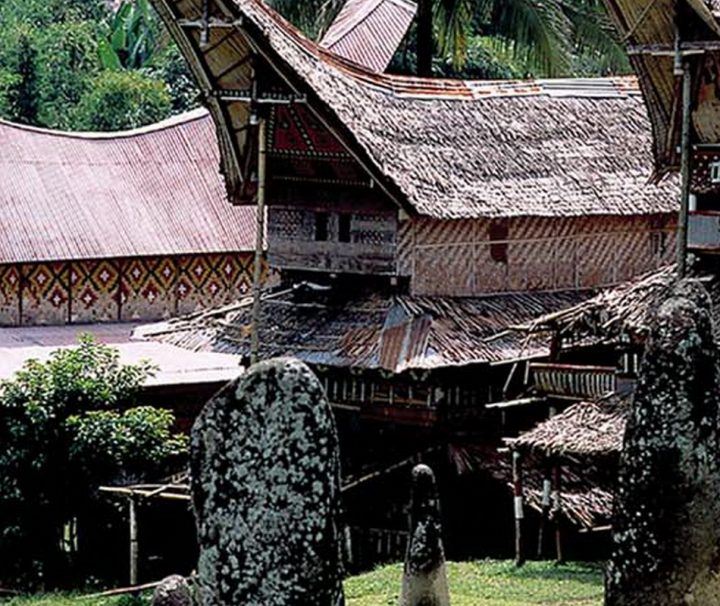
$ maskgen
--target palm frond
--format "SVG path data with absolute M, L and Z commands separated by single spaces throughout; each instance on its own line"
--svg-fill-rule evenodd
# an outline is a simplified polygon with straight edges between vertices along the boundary
M 452 59 L 453 69 L 462 69 L 466 60 L 468 49 L 468 38 L 473 20 L 473 5 L 472 0 L 439 0 L 435 6 L 434 15 L 435 28 L 437 32 L 439 51 L 443 57 Z

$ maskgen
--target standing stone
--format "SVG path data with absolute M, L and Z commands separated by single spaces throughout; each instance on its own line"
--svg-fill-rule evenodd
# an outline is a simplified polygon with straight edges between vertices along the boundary
M 443 545 L 438 493 L 433 472 L 427 465 L 416 465 L 412 473 L 413 479 L 410 534 L 404 567 L 400 606 L 449 606 L 449 595 Z
M 614 513 L 614 548 L 606 577 L 606 606 L 702 606 L 720 603 L 720 550 L 720 471 L 718 465 L 718 384 L 715 345 L 711 330 L 709 296 L 699 284 L 686 282 L 678 285 L 669 299 L 660 306 L 653 321 L 624 443 Z
M 200 551 L 198 570 L 202 606 L 339 606 L 343 604 L 341 546 L 339 529 L 340 487 L 338 440 L 331 410 L 320 383 L 306 365 L 294 359 L 277 359 L 257 364 L 218 393 L 206 406 L 193 427 L 191 443 L 192 488 Z
M 152 598 L 151 606 L 193 606 L 192 593 L 190 587 L 185 578 L 179 575 L 172 575 L 163 579 L 155 589 Z

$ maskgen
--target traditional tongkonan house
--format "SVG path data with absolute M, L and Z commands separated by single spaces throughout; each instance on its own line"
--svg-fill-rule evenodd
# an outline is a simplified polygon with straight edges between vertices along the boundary
M 73 133 L 44 130 L 0 121 L 0 206 L 3 222 L 0 226 L 0 326 L 54 325 L 149 320 L 189 313 L 207 305 L 222 305 L 251 290 L 255 241 L 255 212 L 252 207 L 234 208 L 229 204 L 218 168 L 219 154 L 212 121 L 205 110 L 199 110 L 141 129 L 118 133 Z
M 644 106 L 632 79 L 481 82 L 421 79 L 381 74 L 341 57 L 306 39 L 264 4 L 255 0 L 169 3 L 159 0 L 154 3 L 188 60 L 204 92 L 221 141 L 223 171 L 232 203 L 267 206 L 268 262 L 281 272 L 284 289 L 265 298 L 256 317 L 249 301 L 225 311 L 143 331 L 192 348 L 251 353 L 254 318 L 257 322 L 261 356 L 283 353 L 298 355 L 334 381 L 329 392 L 337 403 L 395 412 L 398 418 L 432 423 L 443 406 L 481 411 L 485 403 L 501 398 L 521 372 L 494 372 L 496 365 L 548 354 L 547 348 L 508 333 L 505 328 L 587 298 L 591 289 L 614 284 L 667 263 L 674 248 L 675 184 L 648 185 L 650 141 Z M 368 370 L 372 374 L 364 388 L 360 377 Z
M 682 253 L 679 257 L 679 272 L 684 274 L 686 249 L 697 254 L 711 264 L 713 254 L 720 251 L 720 99 L 720 23 L 717 3 L 698 0 L 660 0 L 647 5 L 639 0 L 605 0 L 624 39 L 646 101 L 653 132 L 653 147 L 656 179 L 668 173 L 680 172 L 682 177 L 681 216 L 679 230 Z
M 216 126 L 229 202 L 257 206 L 266 223 L 269 264 L 281 274 L 278 288 L 219 309 L 142 328 L 137 334 L 196 350 L 239 353 L 247 358 L 291 354 L 307 362 L 319 375 L 337 412 L 347 472 L 374 479 L 410 454 L 443 446 L 460 433 L 481 444 L 494 444 L 503 430 L 497 408 L 524 388 L 528 359 L 555 359 L 557 349 L 544 334 L 526 334 L 514 328 L 584 302 L 598 290 L 666 265 L 674 254 L 677 188 L 673 179 L 650 185 L 651 139 L 645 108 L 634 78 L 500 82 L 423 79 L 382 73 L 363 53 L 342 56 L 307 39 L 259 0 L 152 0 L 196 76 Z M 465 504 L 447 503 L 447 517 L 464 520 L 456 535 L 468 539 L 468 518 L 452 512 L 483 508 L 469 488 Z M 546 417 L 547 407 L 527 406 L 527 419 Z M 357 438 L 359 422 L 376 432 L 374 440 Z M 364 475 L 361 469 L 371 461 L 380 467 Z

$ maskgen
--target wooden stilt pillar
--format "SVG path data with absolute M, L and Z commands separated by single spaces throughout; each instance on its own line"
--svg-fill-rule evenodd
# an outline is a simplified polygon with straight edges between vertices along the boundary
M 564 559 L 562 547 L 562 532 L 561 528 L 562 522 L 562 510 L 561 487 L 561 469 L 559 464 L 555 464 L 553 471 L 553 520 L 555 528 L 556 563 L 563 563 Z
M 690 186 L 690 132 L 691 110 L 691 75 L 689 63 L 685 60 L 681 65 L 681 69 L 676 71 L 682 75 L 682 116 L 680 145 L 681 153 L 681 182 L 680 209 L 677 234 L 677 272 L 679 278 L 683 278 L 686 272 L 687 258 L 687 232 L 689 208 Z
M 542 559 L 543 554 L 544 532 L 547 520 L 549 519 L 551 508 L 552 472 L 550 464 L 546 459 L 544 466 L 541 519 L 539 523 L 537 553 L 537 558 Z
M 266 176 L 266 118 L 255 115 L 254 119 L 258 121 L 258 177 L 256 219 L 256 248 L 254 262 L 252 318 L 251 351 L 251 363 L 259 362 L 259 351 L 260 339 L 259 334 L 260 326 L 262 283 L 262 266 L 264 254 L 265 228 L 265 198 Z
M 522 473 L 521 462 L 521 454 L 517 451 L 512 451 L 513 496 L 514 513 L 515 523 L 515 562 L 517 566 L 522 566 L 525 562 L 522 533 L 524 516 L 523 505 Z
M 139 555 L 138 546 L 138 534 L 137 511 L 137 505 L 135 496 L 131 496 L 128 500 L 129 508 L 129 582 L 132 587 L 138 585 L 138 559 Z

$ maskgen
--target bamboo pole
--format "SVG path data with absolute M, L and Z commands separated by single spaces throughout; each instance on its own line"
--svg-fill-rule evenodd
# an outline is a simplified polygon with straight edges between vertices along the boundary
M 513 450 L 512 455 L 513 493 L 513 498 L 515 525 L 515 560 L 516 566 L 521 566 L 525 563 L 525 559 L 523 545 L 523 538 L 522 534 L 524 513 L 523 508 L 523 501 L 521 455 L 519 451 Z
M 135 497 L 131 496 L 128 500 L 129 508 L 129 583 L 132 587 L 138 584 L 138 558 L 139 554 L 138 547 L 138 537 L 137 506 Z
M 258 176 L 257 199 L 257 216 L 256 247 L 254 265 L 252 321 L 253 326 L 251 340 L 251 364 L 259 361 L 259 338 L 261 303 L 261 286 L 265 231 L 265 199 L 266 177 L 266 118 L 254 116 L 254 120 L 259 120 L 258 125 Z
M 561 481 L 561 470 L 560 465 L 556 463 L 553 469 L 553 520 L 555 528 L 555 536 L 556 558 L 557 563 L 563 563 L 564 559 L 562 547 L 562 534 L 561 530 L 562 516 Z
M 690 123 L 691 113 L 690 109 L 691 99 L 691 75 L 689 62 L 685 60 L 682 64 L 682 118 L 680 147 L 681 151 L 681 179 L 680 212 L 678 227 L 677 254 L 677 269 L 679 278 L 683 278 L 686 273 L 687 257 L 687 235 L 690 188 Z
M 538 559 L 542 559 L 544 538 L 544 533 L 546 522 L 549 518 L 551 506 L 551 487 L 552 483 L 551 479 L 552 475 L 551 467 L 546 458 L 544 465 L 543 487 L 542 494 L 542 507 L 538 533 L 537 556 Z

